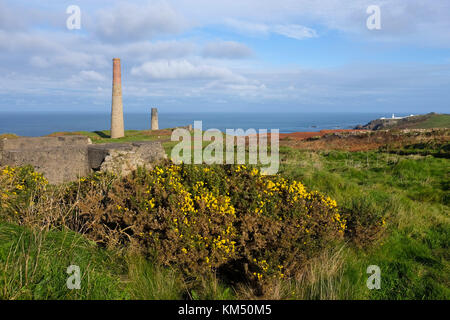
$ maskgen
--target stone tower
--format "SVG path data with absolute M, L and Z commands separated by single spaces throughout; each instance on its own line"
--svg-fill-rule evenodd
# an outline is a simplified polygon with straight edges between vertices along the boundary
M 152 108 L 151 111 L 151 130 L 159 130 L 158 117 L 158 113 L 157 108 Z
M 123 106 L 122 97 L 121 74 L 121 67 L 119 58 L 113 58 L 113 73 L 112 96 L 111 123 L 111 138 L 119 138 L 124 137 L 124 129 Z

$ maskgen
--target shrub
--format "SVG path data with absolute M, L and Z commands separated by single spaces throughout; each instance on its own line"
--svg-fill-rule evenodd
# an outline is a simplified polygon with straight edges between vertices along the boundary
M 177 266 L 189 277 L 216 271 L 222 276 L 240 275 L 242 280 L 249 281 L 260 287 L 270 278 L 282 278 L 292 276 L 299 272 L 306 261 L 332 241 L 341 238 L 346 227 L 346 221 L 341 217 L 335 201 L 315 191 L 308 192 L 300 182 L 277 176 L 262 176 L 258 169 L 244 166 L 214 166 L 174 165 L 170 163 L 151 170 L 139 169 L 131 175 L 121 178 L 107 174 L 97 173 L 72 184 L 67 193 L 65 201 L 73 202 L 75 206 L 74 223 L 70 227 L 83 231 L 100 243 L 111 245 L 131 243 L 153 255 L 161 264 Z
M 34 171 L 33 167 L 29 166 L 14 168 L 7 166 L 0 169 L 0 217 L 7 219 L 15 219 L 20 218 L 20 214 L 34 203 L 39 193 L 43 191 L 48 183 L 46 179 L 41 174 Z
M 345 204 L 342 209 L 345 218 L 347 222 L 346 234 L 357 246 L 362 247 L 372 243 L 379 238 L 385 228 L 386 220 L 386 213 L 389 207 L 392 207 L 391 201 L 386 202 L 386 205 L 380 207 L 374 199 L 373 200 L 374 195 L 370 196 L 366 195 L 359 195 L 361 196 L 356 196 L 350 199 L 349 203 Z

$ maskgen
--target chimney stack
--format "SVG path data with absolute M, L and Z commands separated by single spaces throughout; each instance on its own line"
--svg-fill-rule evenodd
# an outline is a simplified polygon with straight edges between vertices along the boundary
M 111 123 L 111 138 L 119 138 L 124 137 L 124 130 L 123 107 L 122 97 L 121 74 L 121 67 L 119 58 L 113 58 L 113 75 L 112 98 Z
M 158 113 L 157 108 L 152 108 L 151 111 L 151 130 L 159 130 L 158 119 Z

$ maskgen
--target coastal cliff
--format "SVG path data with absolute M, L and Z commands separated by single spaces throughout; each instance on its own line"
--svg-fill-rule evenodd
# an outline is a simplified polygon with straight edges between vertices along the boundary
M 374 130 L 397 129 L 418 129 L 441 128 L 450 128 L 450 114 L 438 114 L 433 112 L 424 115 L 420 115 L 412 116 L 401 118 L 391 118 L 377 119 L 371 121 L 365 125 L 359 125 L 355 127 L 355 129 Z

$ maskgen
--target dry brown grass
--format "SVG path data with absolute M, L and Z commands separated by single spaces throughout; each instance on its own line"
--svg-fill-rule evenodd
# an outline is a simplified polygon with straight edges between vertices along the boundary
M 274 279 L 270 282 L 262 296 L 255 294 L 255 289 L 250 286 L 244 284 L 240 284 L 237 289 L 237 294 L 238 298 L 248 300 L 260 299 L 265 300 L 289 300 L 293 299 L 298 300 L 316 299 L 325 300 L 334 300 L 342 298 L 342 291 L 341 293 L 344 266 L 345 260 L 345 245 L 338 247 L 329 249 L 324 251 L 319 255 L 306 263 L 301 272 L 297 274 L 296 278 L 288 280 Z
M 358 131 L 346 133 L 333 133 L 324 135 L 319 139 L 309 139 L 293 134 L 285 134 L 285 138 L 280 140 L 280 146 L 285 146 L 307 150 L 332 150 L 361 151 L 376 150 L 381 147 L 390 148 L 399 148 L 406 145 L 417 143 L 431 142 L 433 141 L 441 143 L 450 140 L 449 129 L 431 129 L 427 131 L 421 130 L 412 131 L 410 130 L 402 131 L 398 130 L 382 131 Z

